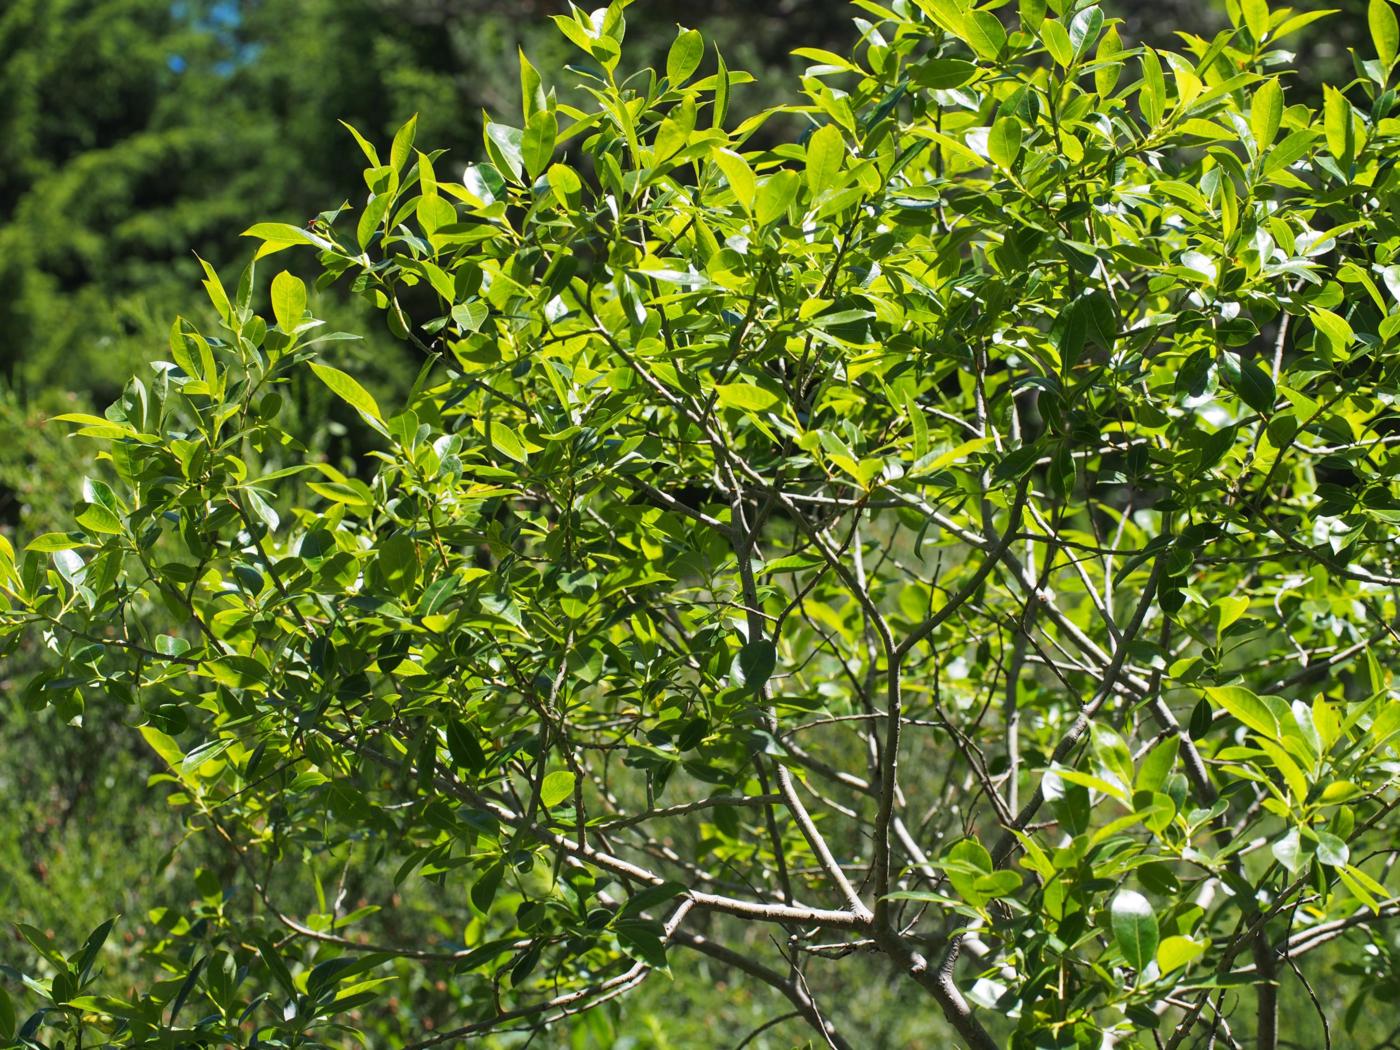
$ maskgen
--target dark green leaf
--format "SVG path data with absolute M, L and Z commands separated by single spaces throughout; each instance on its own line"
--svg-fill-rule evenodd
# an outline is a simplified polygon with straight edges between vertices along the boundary
M 1111 907 L 1111 919 L 1115 940 L 1128 965 L 1140 973 L 1154 959 L 1159 939 L 1158 923 L 1150 902 L 1138 892 L 1123 889 L 1114 897 Z

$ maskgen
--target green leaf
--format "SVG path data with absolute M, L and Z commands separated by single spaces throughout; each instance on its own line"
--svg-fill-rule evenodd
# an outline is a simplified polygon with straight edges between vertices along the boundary
M 1271 415 L 1276 397 L 1276 389 L 1272 377 L 1257 360 L 1247 360 L 1241 362 L 1237 371 L 1225 370 L 1227 380 L 1234 391 L 1248 406 L 1263 415 Z
M 1344 168 L 1354 160 L 1355 147 L 1354 120 L 1351 104 L 1340 90 L 1330 85 L 1324 85 L 1324 129 L 1329 151 Z
M 275 276 L 271 284 L 271 303 L 278 326 L 283 333 L 291 333 L 301 322 L 306 311 L 307 299 L 306 287 L 302 280 L 286 271 L 281 272 Z
M 1217 636 L 1223 636 L 1226 630 L 1243 615 L 1250 605 L 1250 599 L 1246 596 L 1227 596 L 1220 599 L 1215 603 Z
M 592 41 L 592 33 L 587 29 L 574 17 L 559 15 L 550 15 L 551 19 L 564 36 L 582 50 L 589 54 Z
M 231 325 L 233 321 L 233 309 L 218 274 L 210 264 L 202 258 L 195 255 L 205 273 L 206 277 L 202 283 L 211 302 L 220 317 L 226 325 Z
M 770 174 L 759 188 L 754 205 L 755 217 L 760 225 L 766 226 L 785 216 L 798 191 L 800 179 L 796 172 L 786 169 Z
M 841 130 L 830 123 L 816 130 L 808 141 L 806 153 L 806 179 L 812 195 L 816 196 L 825 190 L 836 187 L 838 175 L 845 156 L 845 143 Z
M 702 35 L 699 31 L 682 29 L 670 46 L 666 62 L 666 76 L 672 86 L 679 86 L 689 79 L 698 67 L 703 55 L 704 44 Z
M 665 946 L 652 924 L 629 922 L 621 922 L 616 926 L 615 931 L 620 946 L 629 956 L 655 969 L 664 971 L 668 970 Z
M 14 1038 L 16 1027 L 16 1015 L 13 1003 L 5 989 L 0 986 L 0 1041 L 9 1042 Z
M 714 160 L 720 168 L 737 200 L 746 211 L 753 212 L 756 193 L 756 180 L 753 172 L 745 159 L 738 154 L 728 149 L 716 149 L 713 154 Z
M 479 773 L 486 766 L 486 756 L 471 727 L 462 720 L 454 719 L 446 724 L 446 739 L 449 752 L 456 766 L 465 769 L 474 774 Z
M 687 892 L 688 888 L 685 884 L 673 881 L 666 881 L 640 890 L 630 896 L 618 915 L 622 918 L 637 917 L 647 910 L 667 902 Z
M 990 157 L 1001 168 L 1011 170 L 1020 153 L 1022 137 L 1022 128 L 1019 120 L 1010 116 L 1003 116 L 995 121 L 989 134 L 987 144 Z
M 523 133 L 520 145 L 520 155 L 526 172 L 533 182 L 549 165 L 552 158 L 557 136 L 558 125 L 555 113 L 548 109 L 541 109 L 531 116 Z
M 1151 128 L 1160 123 L 1165 110 L 1165 84 L 1161 63 L 1156 54 L 1151 48 L 1143 48 L 1140 58 L 1143 76 L 1139 102 L 1144 118 Z
M 1287 833 L 1271 844 L 1271 853 L 1280 864 L 1292 874 L 1296 875 L 1302 870 L 1306 857 L 1303 849 L 1301 836 L 1297 827 L 1291 827 Z
M 52 935 L 31 925 L 20 922 L 15 922 L 14 926 L 31 946 L 44 958 L 50 962 L 56 971 L 66 974 L 68 970 L 67 963 L 62 954 L 55 949 L 52 943 Z
M 715 389 L 720 404 L 725 407 L 741 409 L 747 411 L 764 411 L 771 408 L 779 402 L 778 396 L 763 388 L 751 384 L 738 383 L 717 385 Z
M 378 581 L 392 593 L 404 598 L 409 597 L 419 573 L 419 557 L 416 546 L 411 536 L 403 532 L 398 532 L 382 541 L 374 558 L 373 565 Z
M 1149 752 L 1140 762 L 1134 786 L 1141 790 L 1160 791 L 1174 767 L 1180 744 L 1180 736 L 1172 735 L 1163 740 Z
M 254 256 L 255 260 L 292 246 L 305 244 L 325 248 L 331 247 L 326 241 L 290 224 L 269 222 L 256 224 L 243 232 L 241 236 L 257 238 L 264 242 Z
M 1337 9 L 1323 9 L 1304 12 L 1293 16 L 1282 23 L 1274 32 L 1273 41 L 1276 42 L 1318 20 L 1337 13 Z
M 1250 113 L 1250 123 L 1258 151 L 1261 155 L 1273 143 L 1281 124 L 1283 109 L 1283 90 L 1278 78 L 1271 78 L 1259 86 L 1253 97 Z
M 1266 37 L 1270 20 L 1269 10 L 1267 0 L 1240 0 L 1241 11 L 1246 25 L 1255 41 L 1262 42 Z
M 1118 57 L 1123 51 L 1121 38 L 1116 27 L 1111 27 L 1102 35 L 1095 57 L 1095 68 L 1094 73 L 1096 93 L 1105 99 L 1112 93 L 1118 82 L 1124 64 Z
M 1162 940 L 1156 952 L 1156 959 L 1160 972 L 1165 974 L 1184 967 L 1204 954 L 1207 944 L 1188 936 L 1174 935 Z
M 979 57 L 985 60 L 996 60 L 1007 42 L 1005 28 L 995 14 L 986 10 L 975 10 L 964 16 L 963 31 L 962 35 Z
M 267 968 L 290 1000 L 295 1001 L 298 996 L 298 991 L 289 970 L 272 942 L 266 938 L 254 936 L 252 940 L 257 946 Z
M 249 656 L 237 655 L 228 655 L 204 664 L 200 670 L 226 687 L 233 689 L 260 689 L 266 683 L 268 676 L 267 668 L 257 660 Z
M 488 153 L 498 168 L 503 165 L 518 181 L 522 174 L 524 163 L 522 153 L 524 132 L 520 129 L 488 121 L 485 126 L 484 134 Z
M 1103 13 L 1096 4 L 1079 10 L 1071 20 L 1068 33 L 1076 58 L 1082 57 L 1096 42 L 1104 21 Z
M 994 899 L 1013 895 L 1022 885 L 1022 877 L 1015 872 L 1008 870 L 999 870 L 975 879 L 974 888 L 976 893 L 987 899 Z
M 1066 28 L 1058 20 L 1048 19 L 1039 25 L 1039 34 L 1044 45 L 1054 61 L 1063 68 L 1067 68 L 1074 61 L 1075 51 Z
M 383 422 L 383 417 L 375 399 L 352 377 L 339 369 L 316 362 L 311 362 L 312 370 L 332 392 L 363 414 L 375 420 Z
M 371 195 L 356 225 L 356 236 L 358 247 L 365 250 L 383 222 L 392 197 L 387 193 Z
M 712 127 L 717 130 L 722 130 L 727 116 L 730 94 L 730 76 L 728 68 L 722 55 L 716 45 L 715 50 L 717 65 L 717 71 L 715 83 L 715 93 L 712 110 Z
M 416 130 L 418 117 L 415 113 L 398 129 L 392 141 L 390 155 L 390 165 L 394 172 L 401 173 L 413 153 L 412 147 L 416 136 Z
M 936 474 L 947 467 L 968 461 L 970 456 L 988 447 L 993 443 L 993 438 L 975 438 L 942 452 L 937 451 L 919 459 L 909 469 L 908 474 L 911 478 Z M 1032 449 L 1033 458 L 1038 458 L 1038 449 Z M 915 408 L 914 412 L 919 413 L 921 409 Z
M 582 189 L 582 181 L 572 167 L 562 164 L 552 164 L 547 171 L 547 179 L 551 188 L 560 199 L 570 207 L 576 206 Z
M 1209 687 L 1203 691 L 1213 704 L 1223 709 L 1248 728 L 1274 740 L 1279 739 L 1281 731 L 1278 722 L 1270 708 L 1250 690 L 1239 686 Z
M 80 979 L 86 979 L 101 949 L 106 942 L 115 923 L 115 918 L 109 918 L 92 930 L 86 939 L 75 962 L 75 967 Z
M 51 557 L 54 565 L 62 576 L 74 587 L 81 586 L 85 577 L 86 569 L 86 564 L 83 558 L 73 550 L 62 550 L 53 553 Z
M 1131 890 L 1122 890 L 1114 898 L 1111 905 L 1111 922 L 1115 940 L 1128 965 L 1140 973 L 1154 959 L 1159 937 L 1158 923 L 1150 902 L 1141 894 Z
M 1315 326 L 1329 342 L 1334 350 L 1340 352 L 1347 350 L 1356 339 L 1351 325 L 1342 317 L 1329 310 L 1319 307 L 1309 307 L 1309 314 Z
M 567 799 L 572 798 L 577 779 L 575 774 L 571 771 L 565 770 L 557 770 L 546 775 L 541 783 L 540 792 L 540 801 L 547 808 L 552 808 Z
M 88 533 L 119 535 L 124 531 L 121 519 L 112 511 L 106 507 L 98 504 L 87 504 L 76 516 L 75 521 Z
M 1338 869 L 1337 874 L 1354 896 L 1372 910 L 1374 914 L 1379 914 L 1381 902 L 1389 899 L 1392 895 L 1383 884 L 1358 867 L 1349 864 Z
M 731 678 L 735 686 L 756 693 L 760 691 L 772 675 L 776 667 L 777 655 L 775 644 L 767 639 L 758 639 L 744 643 L 731 665 Z
M 497 861 L 489 866 L 478 878 L 470 890 L 470 898 L 474 907 L 483 914 L 489 913 L 504 872 L 503 862 Z
M 1341 867 L 1349 863 L 1350 851 L 1345 841 L 1336 835 L 1328 832 L 1318 831 L 1317 836 L 1316 856 L 1319 862 L 1325 865 L 1333 867 Z
M 78 548 L 87 545 L 87 541 L 81 537 L 72 534 L 55 532 L 40 535 L 26 545 L 25 550 L 41 553 L 50 553 Z
M 184 757 L 184 752 L 175 740 L 158 729 L 150 725 L 140 727 L 139 731 L 150 747 L 172 768 L 180 766 Z
M 368 142 L 358 130 L 344 120 L 338 120 L 341 125 L 348 130 L 359 146 L 372 167 L 380 167 L 381 163 L 377 151 L 372 144 Z
M 989 899 L 984 889 L 998 889 L 994 882 L 982 882 L 994 872 L 991 855 L 979 841 L 967 837 L 954 844 L 941 858 L 940 865 L 954 889 L 962 898 L 975 907 L 980 907 Z
M 978 67 L 972 63 L 961 59 L 947 58 L 937 58 L 924 61 L 911 68 L 911 76 L 916 83 L 923 87 L 934 90 L 944 90 L 959 87 L 969 82 L 976 76 Z
M 1312 144 L 1318 134 L 1312 127 L 1292 132 L 1281 142 L 1270 150 L 1264 165 L 1264 171 L 1267 176 L 1289 167 L 1308 154 Z
M 949 850 L 944 859 L 964 863 L 981 872 L 989 873 L 993 871 L 993 862 L 989 852 L 977 839 L 965 838 L 955 843 Z
M 512 428 L 500 422 L 492 421 L 487 428 L 487 434 L 491 445 L 500 452 L 509 458 L 519 463 L 526 463 L 528 459 L 527 451 L 518 433 Z
M 459 303 L 453 306 L 450 312 L 453 319 L 465 333 L 473 333 L 478 331 L 483 323 L 489 315 L 489 309 L 481 300 L 469 303 Z
M 522 101 L 522 118 L 527 124 L 534 114 L 547 106 L 547 98 L 540 75 L 521 48 L 517 48 L 520 74 Z
M 1094 755 L 1099 764 L 1109 773 L 1116 777 L 1123 789 L 1130 789 L 1134 782 L 1134 769 L 1131 749 L 1121 735 L 1108 726 L 1097 723 L 1092 728 L 1091 735 Z M 1062 776 L 1069 771 L 1061 771 Z
M 1368 22 L 1373 44 L 1382 66 L 1388 70 L 1394 64 L 1400 44 L 1400 26 L 1397 22 L 1397 17 L 1389 0 L 1370 0 L 1368 7 Z

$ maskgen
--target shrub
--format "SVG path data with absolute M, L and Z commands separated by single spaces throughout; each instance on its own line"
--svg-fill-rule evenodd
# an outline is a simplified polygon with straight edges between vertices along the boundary
M 1395 13 L 1384 0 L 1370 7 L 1375 52 L 1318 113 L 1286 101 L 1284 40 L 1315 19 L 1249 0 L 1213 41 L 1183 34 L 1183 53 L 1124 48 L 1098 7 L 1023 2 L 1017 23 L 949 0 L 859 1 L 861 44 L 851 56 L 804 49 L 803 140 L 756 151 L 746 145 L 774 110 L 729 127 L 729 95 L 746 81 L 682 30 L 661 71 L 619 72 L 625 3 L 556 21 L 583 56 L 572 74 L 595 102 L 565 107 L 523 60 L 521 120 L 486 125 L 483 157 L 458 180 L 403 127 L 383 155 L 367 141 L 364 205 L 308 226 L 254 225 L 258 262 L 290 248 L 380 307 L 391 330 L 430 355 L 407 401 L 384 406 L 336 360 L 298 276 L 205 283 L 224 327 L 209 336 L 177 321 L 166 362 L 101 417 L 66 417 L 106 449 L 72 526 L 0 558 L 8 627 L 44 631 L 54 654 L 29 699 L 77 708 L 95 690 L 127 702 L 191 831 L 224 843 L 232 863 L 158 947 L 163 979 L 122 1000 L 91 984 L 103 930 L 71 957 L 35 935 L 43 1007 L 20 1027 L 27 1046 L 87 1026 L 115 1044 L 321 1045 L 380 1025 L 417 1048 L 499 1029 L 537 1029 L 625 993 L 681 953 L 699 953 L 753 986 L 771 986 L 825 1043 L 840 1047 L 853 984 L 892 970 L 926 992 L 963 1046 L 1187 1045 L 1226 1022 L 1276 1047 L 1279 988 L 1313 949 L 1393 915 L 1394 750 L 1400 715 L 1387 662 L 1395 641 L 1396 387 Z M 352 471 L 301 456 L 280 409 L 325 386 L 361 443 Z M 396 1021 L 386 996 L 436 980 L 439 1013 Z

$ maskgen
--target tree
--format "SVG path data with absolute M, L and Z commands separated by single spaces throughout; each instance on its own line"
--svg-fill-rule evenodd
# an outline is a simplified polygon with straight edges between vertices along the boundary
M 555 21 L 582 56 L 572 75 L 591 102 L 568 106 L 522 61 L 520 121 L 486 124 L 483 157 L 458 180 L 402 126 L 384 153 L 362 138 L 368 194 L 352 215 L 251 227 L 257 255 L 232 293 L 207 270 L 218 335 L 176 320 L 166 361 L 101 416 L 61 417 L 106 445 L 71 528 L 0 552 L 7 633 L 40 632 L 53 657 L 26 697 L 72 717 L 92 693 L 127 704 L 191 832 L 227 848 L 190 915 L 164 914 L 147 952 L 162 978 L 130 996 L 96 977 L 108 923 L 71 956 L 25 929 L 43 964 L 26 982 L 40 1009 L 19 1023 L 0 997 L 0 1034 L 45 1047 L 82 1028 L 93 1045 L 335 1045 L 356 1032 L 415 1048 L 556 1023 L 622 995 L 691 952 L 772 993 L 825 1044 L 844 1047 L 850 988 L 897 973 L 968 1047 L 1278 1045 L 1279 988 L 1295 981 L 1334 1025 L 1304 968 L 1323 944 L 1381 936 L 1400 904 L 1390 888 L 1400 707 L 1393 686 L 1396 354 L 1395 13 L 1384 0 L 1370 9 L 1375 57 L 1318 112 L 1286 102 L 1278 44 L 1313 19 L 1253 2 L 1213 41 L 1186 37 L 1187 53 L 1124 48 L 1097 7 L 1024 4 L 1016 26 L 948 0 L 861 2 L 861 46 L 850 56 L 808 49 L 802 101 L 729 126 L 727 107 L 739 76 L 682 29 L 659 71 L 619 74 L 625 3 Z M 403 402 L 384 404 L 342 367 L 301 279 L 262 261 L 287 250 L 318 258 L 321 289 L 344 281 L 428 360 Z M 286 410 L 329 395 L 363 450 L 349 470 L 305 454 Z M 752 149 L 753 135 L 779 114 L 809 122 L 801 141 Z M 1380 950 L 1366 963 L 1371 981 L 1394 980 Z

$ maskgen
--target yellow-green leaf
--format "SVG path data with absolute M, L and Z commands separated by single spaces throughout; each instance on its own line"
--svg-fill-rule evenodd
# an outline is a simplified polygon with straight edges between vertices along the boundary
M 88 504 L 76 518 L 77 523 L 85 530 L 90 533 L 119 535 L 123 531 L 121 519 L 109 509 L 99 504 Z
M 986 10 L 975 10 L 964 16 L 962 35 L 979 57 L 988 60 L 992 60 L 998 57 L 1006 43 L 1006 35 L 1005 28 L 995 14 Z
M 1400 27 L 1397 23 L 1397 16 L 1388 0 L 1370 0 L 1368 8 L 1368 21 L 1373 43 L 1382 65 L 1388 70 L 1394 64 L 1400 43 Z
M 776 405 L 780 399 L 770 391 L 751 384 L 738 383 L 732 384 L 717 385 L 715 389 L 719 402 L 722 406 L 750 411 L 764 411 Z
M 291 333 L 300 323 L 304 316 L 307 302 L 307 295 L 304 281 L 283 270 L 273 280 L 271 286 L 271 300 L 273 311 L 279 327 L 284 333 Z
M 1015 117 L 1003 116 L 995 121 L 990 131 L 987 144 L 990 157 L 1000 167 L 1007 170 L 1011 169 L 1021 150 L 1022 133 L 1021 124 Z
M 666 64 L 667 78 L 673 86 L 677 86 L 689 79 L 699 65 L 703 52 L 703 39 L 700 32 L 692 29 L 680 31 L 669 49 Z
M 1212 703 L 1223 709 L 1246 727 L 1273 739 L 1279 739 L 1281 734 L 1277 718 L 1265 703 L 1249 689 L 1238 686 L 1207 687 L 1205 692 Z
M 575 788 L 576 776 L 572 771 L 560 770 L 548 774 L 542 781 L 540 791 L 540 801 L 547 808 L 551 808 L 572 796 Z
M 845 154 L 844 136 L 835 125 L 827 124 L 816 130 L 809 139 L 806 152 L 806 177 L 809 188 L 814 196 L 835 185 Z
M 310 367 L 332 392 L 363 414 L 377 421 L 383 422 L 383 417 L 375 399 L 352 377 L 339 369 L 313 361 Z
M 1187 965 L 1204 954 L 1207 944 L 1187 936 L 1175 935 L 1163 939 L 1156 952 L 1156 960 L 1160 971 L 1164 974 L 1183 967 Z
M 1155 52 L 1150 48 L 1144 48 L 1140 58 L 1143 74 L 1143 85 L 1138 99 L 1143 115 L 1149 126 L 1156 126 L 1162 118 L 1165 108 L 1165 84 L 1161 64 Z
M 558 128 L 556 115 L 552 110 L 543 109 L 536 112 L 531 116 L 523 133 L 521 143 L 521 156 L 526 171 L 532 180 L 537 178 L 548 166 L 552 157 L 557 137 Z
M 1267 0 L 1240 0 L 1241 11 L 1246 24 L 1255 42 L 1262 42 L 1267 34 L 1270 18 Z
M 1335 350 L 1344 351 L 1351 345 L 1355 338 L 1353 330 L 1345 318 L 1327 309 L 1315 307 L 1310 309 L 1310 316 L 1315 326 L 1331 344 Z
M 528 457 L 525 447 L 518 434 L 514 429 L 500 422 L 492 421 L 487 426 L 487 432 L 490 443 L 500 452 L 516 462 L 525 463 Z
M 1324 130 L 1329 150 L 1340 164 L 1347 165 L 1354 159 L 1355 141 L 1352 107 L 1341 91 L 1330 85 L 1324 85 Z
M 416 135 L 417 117 L 416 112 L 398 129 L 391 143 L 390 160 L 390 165 L 396 173 L 401 171 L 409 159 L 412 152 L 412 146 Z
M 1116 28 L 1111 26 L 1103 35 L 1096 52 L 1094 76 L 1096 93 L 1101 97 L 1108 97 L 1117 85 L 1123 64 L 1117 57 L 1123 50 L 1120 36 Z
M 1068 67 L 1074 59 L 1074 49 L 1066 29 L 1060 22 L 1048 18 L 1039 26 L 1039 34 L 1047 50 L 1056 63 L 1062 67 Z
M 140 726 L 140 732 L 148 744 L 170 767 L 175 768 L 179 766 L 183 760 L 184 754 L 177 742 L 171 737 L 152 726 Z
M 799 177 L 796 172 L 789 170 L 780 170 L 767 177 L 758 191 L 754 205 L 755 217 L 760 225 L 768 225 L 783 217 L 796 196 L 799 186 Z
M 756 194 L 756 182 L 754 174 L 747 162 L 742 156 L 728 149 L 716 149 L 713 155 L 715 161 L 725 176 L 734 195 L 746 211 L 752 212 Z
M 1249 607 L 1249 598 L 1242 596 L 1226 596 L 1215 603 L 1217 619 L 1217 635 L 1223 635 L 1230 625 L 1237 621 Z
M 1260 154 L 1273 143 L 1280 126 L 1283 110 L 1283 90 L 1277 78 L 1273 78 L 1260 85 L 1253 97 L 1250 114 L 1250 124 Z

